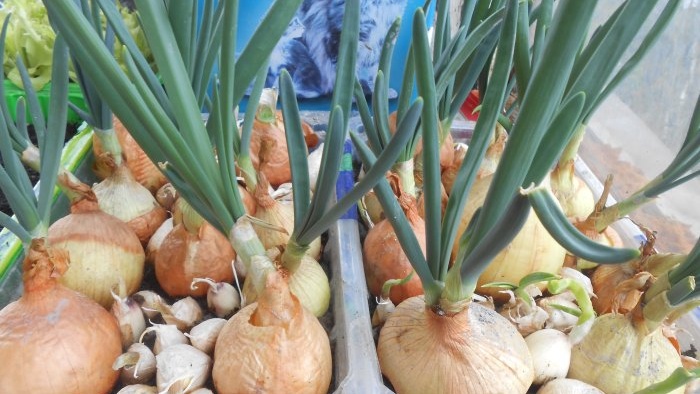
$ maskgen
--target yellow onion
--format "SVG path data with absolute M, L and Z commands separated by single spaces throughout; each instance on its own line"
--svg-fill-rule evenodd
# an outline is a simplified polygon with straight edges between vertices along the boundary
M 273 119 L 269 122 L 259 120 L 256 115 L 251 135 L 250 146 L 250 157 L 254 168 L 265 176 L 273 187 L 276 187 L 283 183 L 291 182 L 291 170 L 289 162 L 285 132 L 283 124 L 282 114 L 279 110 Z
M 511 323 L 494 311 L 473 302 L 465 309 L 456 314 L 438 314 L 426 307 L 423 296 L 417 296 L 408 299 L 398 305 L 381 330 L 377 349 L 381 370 L 392 384 L 396 392 L 401 394 L 450 393 L 479 394 L 526 393 L 534 377 L 531 355 L 524 340 Z
M 665 379 L 677 368 L 682 366 L 681 360 L 675 348 L 659 329 L 648 331 L 647 327 L 631 314 L 626 315 L 610 313 L 596 318 L 588 335 L 580 342 L 572 348 L 571 362 L 568 377 L 580 380 L 598 388 L 607 394 L 620 394 L 634 392 Z M 685 388 L 681 387 L 670 393 L 682 394 Z
M 564 163 L 562 167 L 558 166 L 550 173 L 552 191 L 559 202 L 565 215 L 572 220 L 579 220 L 585 218 L 593 212 L 595 207 L 595 198 L 590 188 L 574 173 L 574 160 L 570 160 Z
M 97 197 L 100 209 L 126 222 L 134 231 L 144 246 L 150 238 L 165 220 L 167 216 L 167 212 L 156 200 L 149 190 L 134 180 L 128 168 L 123 163 L 116 166 L 113 173 L 99 183 L 93 186 L 93 191 Z
M 24 293 L 20 299 L 8 305 L 0 311 L 0 359 L 3 363 L 0 373 L 0 389 L 4 393 L 41 394 L 97 394 L 110 393 L 120 374 L 112 369 L 112 363 L 121 353 L 120 331 L 116 321 L 109 312 L 89 298 L 59 284 L 58 279 L 68 268 L 68 252 L 54 247 L 46 247 L 43 240 L 34 240 L 31 245 L 24 263 Z
M 387 219 L 383 219 L 368 231 L 363 246 L 363 264 L 368 287 L 371 294 L 376 297 L 381 296 L 382 287 L 387 280 L 404 278 L 411 273 L 413 269 L 399 242 L 395 232 L 391 224 Z M 425 254 L 425 227 L 423 219 L 419 216 L 414 198 L 406 194 L 399 194 L 399 202 L 417 239 L 421 249 Z M 414 275 L 408 282 L 392 287 L 389 296 L 394 305 L 399 305 L 403 300 L 423 293 L 422 285 L 418 276 Z
M 328 336 L 316 317 L 301 306 L 296 297 L 291 294 L 283 277 L 277 272 L 273 271 L 267 275 L 264 291 L 257 302 L 246 306 L 229 320 L 219 334 L 214 351 L 213 380 L 217 393 L 224 394 L 263 392 L 271 393 L 327 393 L 330 383 L 332 371 L 331 352 Z
M 468 148 L 466 144 L 460 143 L 455 143 L 454 148 L 453 161 L 447 166 L 442 170 L 441 176 L 441 182 L 447 194 L 450 195 L 454 181 L 466 155 Z
M 123 280 L 126 288 L 126 295 L 132 294 L 138 290 L 141 284 L 145 259 L 145 252 L 137 236 L 127 224 L 115 217 L 100 210 L 95 197 L 91 191 L 85 191 L 85 197 L 71 205 L 71 213 L 53 223 L 48 230 L 48 242 L 53 246 L 67 250 L 70 255 L 70 269 L 59 279 L 63 285 L 87 295 L 106 308 L 110 307 L 113 301 L 111 290 Z
M 122 155 L 126 164 L 135 180 L 149 190 L 151 194 L 155 194 L 160 187 L 167 183 L 167 178 L 148 157 L 138 144 L 128 132 L 119 119 L 113 116 L 113 128 L 122 150 Z M 99 138 L 93 135 L 93 150 L 96 160 L 94 166 L 95 173 L 101 179 L 108 177 L 114 169 L 101 159 L 104 151 Z
M 293 295 L 296 296 L 300 303 L 317 317 L 323 316 L 329 308 L 331 291 L 328 278 L 325 272 L 321 266 L 315 259 L 310 256 L 305 254 L 302 258 L 299 266 L 293 274 L 288 276 L 288 282 L 289 288 Z M 283 274 L 288 275 L 283 268 Z
M 553 274 L 557 274 L 563 265 L 566 252 L 549 234 L 531 208 L 528 218 L 518 234 L 492 261 L 485 271 L 479 276 L 477 293 L 490 296 L 499 302 L 507 302 L 508 296 L 499 292 L 499 288 L 489 287 L 482 287 L 482 285 L 494 282 L 500 282 L 519 283 L 522 278 L 533 272 L 545 272 Z M 468 201 L 462 214 L 457 236 L 457 240 L 461 237 L 476 209 L 482 205 L 493 175 L 489 175 L 474 182 Z M 453 249 L 453 258 L 456 254 L 459 242 L 455 242 Z M 545 284 L 541 283 L 539 288 L 544 290 Z
M 231 263 L 235 257 L 235 253 L 228 239 L 211 225 L 205 222 L 199 228 L 197 232 L 192 233 L 187 230 L 183 224 L 176 225 L 163 241 L 155 260 L 155 272 L 157 281 L 166 293 L 171 296 L 185 296 L 189 295 L 197 297 L 204 296 L 208 290 L 204 287 L 191 288 L 192 281 L 196 278 L 206 277 L 216 281 L 232 282 L 233 278 Z

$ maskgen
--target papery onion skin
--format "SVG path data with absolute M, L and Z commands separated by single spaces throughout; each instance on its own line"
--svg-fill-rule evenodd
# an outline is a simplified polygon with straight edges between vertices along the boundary
M 155 272 L 157 281 L 167 294 L 174 297 L 181 296 L 187 296 L 200 297 L 206 295 L 207 287 L 201 285 L 192 290 L 191 285 L 193 279 L 206 277 L 218 282 L 232 282 L 234 278 L 231 264 L 236 256 L 231 244 L 225 236 L 208 223 L 203 223 L 196 235 L 187 231 L 183 224 L 176 225 L 163 241 L 155 260 Z
M 71 207 L 71 213 L 53 223 L 48 230 L 48 241 L 52 246 L 67 250 L 70 255 L 70 268 L 60 280 L 63 285 L 87 295 L 106 308 L 111 307 L 113 300 L 110 290 L 119 284 L 120 279 L 124 281 L 127 296 L 138 290 L 142 281 L 145 258 L 145 253 L 140 241 L 134 232 L 127 224 L 113 216 L 99 210 L 95 201 L 88 198 L 75 203 Z
M 146 245 L 151 237 L 165 220 L 167 216 L 167 211 L 161 207 L 149 190 L 137 182 L 130 173 L 128 168 L 123 164 L 118 166 L 111 175 L 93 187 L 94 192 L 98 199 L 99 205 L 102 210 L 126 222 L 138 236 L 142 244 Z
M 610 313 L 597 317 L 587 336 L 579 343 L 572 348 L 571 362 L 568 377 L 580 380 L 598 388 L 607 394 L 624 394 L 634 392 L 665 379 L 677 368 L 682 366 L 681 360 L 675 348 L 659 329 L 647 334 L 643 323 L 638 329 L 628 315 Z M 682 387 L 670 392 L 674 394 L 682 394 L 685 388 Z
M 122 149 L 122 155 L 127 166 L 136 180 L 138 182 L 149 190 L 151 194 L 155 194 L 160 187 L 167 183 L 167 178 L 150 159 L 126 129 L 118 118 L 113 117 L 113 128 Z M 110 175 L 113 169 L 101 161 L 96 160 L 94 167 L 94 171 L 99 178 L 103 179 Z M 100 157 L 103 150 L 99 138 L 93 135 L 93 150 L 96 158 Z
M 466 309 L 454 315 L 438 315 L 426 306 L 422 295 L 407 299 L 398 305 L 381 330 L 377 350 L 382 372 L 390 381 L 398 394 L 452 393 L 479 394 L 526 393 L 533 379 L 532 360 L 525 341 L 512 324 L 494 311 L 472 302 Z
M 271 123 L 262 122 L 257 119 L 254 121 L 253 132 L 251 133 L 250 148 L 250 157 L 254 168 L 264 174 L 272 186 L 276 187 L 283 183 L 291 182 L 291 170 L 289 162 L 285 132 L 281 110 L 276 113 L 276 119 Z
M 64 259 L 63 265 L 67 264 L 67 252 L 53 250 L 50 257 L 38 256 L 35 250 L 30 251 L 25 263 L 25 291 L 23 297 L 0 310 L 0 359 L 3 363 L 0 373 L 0 388 L 3 393 L 40 394 L 95 394 L 110 393 L 120 373 L 112 369 L 112 363 L 121 353 L 121 339 L 116 320 L 109 312 L 89 298 L 57 283 L 54 278 L 64 269 L 54 267 L 52 263 L 42 266 L 48 260 Z M 39 279 L 36 269 L 44 269 L 44 283 L 29 283 L 28 280 Z M 34 271 L 28 271 L 33 265 Z
M 316 317 L 306 310 L 289 291 L 279 273 L 271 272 L 266 283 L 266 289 L 259 302 L 248 305 L 232 317 L 220 332 L 214 353 L 213 379 L 218 394 L 252 393 L 304 393 L 323 394 L 327 393 L 330 383 L 332 371 L 331 351 L 328 336 Z M 279 320 L 271 323 L 270 319 Z

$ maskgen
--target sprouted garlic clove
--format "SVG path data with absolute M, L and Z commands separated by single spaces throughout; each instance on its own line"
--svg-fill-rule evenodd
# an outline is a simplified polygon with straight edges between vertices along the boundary
M 155 356 L 151 350 L 145 345 L 141 343 L 134 343 L 129 347 L 128 351 L 119 356 L 115 361 L 112 368 L 116 370 L 121 369 L 120 378 L 122 383 L 126 385 L 144 384 L 148 382 L 155 376 L 156 368 L 156 361 Z
M 177 301 L 170 306 L 161 310 L 161 316 L 166 323 L 175 325 L 180 331 L 186 331 L 190 329 L 198 322 L 202 320 L 203 316 L 203 312 L 198 302 L 192 297 L 188 296 Z
M 111 312 L 115 317 L 118 323 L 120 329 L 122 342 L 122 348 L 125 349 L 137 341 L 146 328 L 146 322 L 143 311 L 138 303 L 130 297 L 123 298 L 112 291 L 111 294 L 115 301 L 111 308 Z
M 195 278 L 192 283 L 192 288 L 195 289 L 198 283 L 204 283 L 210 286 L 207 293 L 207 304 L 209 309 L 218 317 L 223 318 L 232 315 L 241 305 L 241 301 L 240 296 L 236 288 L 232 285 L 226 282 L 216 282 L 208 278 Z
M 379 297 L 375 300 L 377 301 L 377 305 L 372 317 L 372 327 L 379 327 L 383 326 L 386 321 L 389 317 L 395 310 L 395 306 L 390 298 Z
M 175 381 L 191 379 L 189 383 L 185 386 L 187 391 L 203 387 L 208 379 L 212 364 L 212 359 L 206 354 L 190 345 L 184 344 L 178 344 L 165 348 L 162 352 L 156 356 L 157 367 L 156 380 L 159 392 L 168 392 L 167 389 L 172 386 Z
M 214 347 L 219 334 L 221 330 L 228 320 L 221 318 L 212 318 L 204 321 L 193 327 L 190 332 L 185 334 L 189 339 L 192 346 L 209 355 L 213 354 Z
M 142 290 L 133 294 L 132 298 L 137 301 L 146 315 L 148 319 L 154 319 L 160 314 L 160 310 L 164 308 L 167 304 L 162 298 L 162 297 L 155 292 L 148 290 Z
M 152 326 L 147 328 L 143 333 L 138 342 L 142 342 L 145 335 L 151 332 L 155 332 L 155 341 L 153 347 L 153 353 L 157 355 L 168 347 L 180 344 L 187 344 L 189 343 L 188 339 L 183 332 L 178 329 L 177 326 L 170 324 L 153 324 Z

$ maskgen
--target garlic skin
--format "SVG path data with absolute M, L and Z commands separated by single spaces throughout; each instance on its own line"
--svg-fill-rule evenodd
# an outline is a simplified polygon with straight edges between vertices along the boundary
M 141 343 L 133 343 L 128 350 L 117 358 L 111 368 L 116 370 L 121 369 L 120 378 L 121 382 L 126 385 L 146 384 L 155 376 L 156 370 L 156 361 L 155 356 L 151 350 L 145 345 Z
M 188 338 L 174 325 L 166 324 L 154 324 L 145 330 L 140 339 L 141 343 L 145 335 L 151 332 L 155 332 L 156 338 L 153 347 L 153 353 L 156 355 L 160 354 L 163 350 L 171 346 L 182 344 L 189 344 Z
M 532 356 L 534 371 L 535 374 L 533 384 L 544 384 L 551 380 L 566 377 L 569 367 L 571 355 L 571 345 L 566 334 L 558 330 L 552 329 L 544 329 L 533 332 L 524 339 Z
M 377 327 L 381 328 L 392 313 L 395 311 L 396 307 L 390 299 L 385 299 L 381 297 L 378 300 L 376 308 L 372 316 L 371 322 L 373 327 Z
M 133 385 L 129 385 L 124 387 L 117 392 L 117 394 L 157 394 L 158 392 L 157 388 L 153 386 L 150 386 L 142 384 L 135 384 Z
M 157 370 L 156 377 L 157 387 L 159 391 L 163 391 L 176 381 L 184 378 L 190 380 L 185 392 L 202 387 L 206 384 L 212 364 L 212 360 L 208 355 L 188 344 L 177 344 L 168 347 L 156 356 Z
M 152 291 L 148 290 L 142 290 L 133 294 L 133 299 L 137 301 L 148 319 L 153 319 L 157 317 L 160 312 L 161 305 L 166 304 L 164 300 L 156 293 Z
M 588 384 L 575 379 L 565 378 L 558 378 L 550 381 L 539 389 L 536 394 L 605 394 L 604 392 Z
M 578 323 L 578 317 L 556 308 L 551 305 L 558 305 L 567 307 L 576 310 L 580 310 L 575 302 L 571 301 L 569 297 L 566 293 L 561 293 L 564 295 L 557 295 L 541 298 L 537 300 L 537 305 L 545 311 L 549 315 L 545 322 L 545 328 L 552 328 L 567 333 Z
M 217 338 L 221 330 L 226 324 L 227 320 L 222 318 L 211 318 L 200 323 L 192 328 L 189 333 L 185 333 L 185 335 L 190 341 L 192 346 L 209 355 L 213 354 Z
M 636 391 L 665 379 L 677 368 L 682 366 L 681 360 L 675 348 L 659 329 L 647 333 L 643 323 L 637 327 L 628 316 L 611 313 L 596 318 L 589 332 L 582 341 L 572 348 L 571 362 L 568 377 L 580 380 L 598 388 L 607 394 L 624 394 Z M 675 394 L 684 394 L 684 386 L 671 392 Z

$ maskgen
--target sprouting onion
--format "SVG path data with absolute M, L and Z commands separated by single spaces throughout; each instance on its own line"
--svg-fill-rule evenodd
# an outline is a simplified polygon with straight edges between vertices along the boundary
M 238 1 L 221 2 L 223 9 L 221 41 L 210 49 L 221 57 L 219 83 L 213 86 L 212 106 L 206 126 L 202 122 L 199 103 L 191 85 L 182 83 L 187 77 L 187 69 L 178 50 L 172 46 L 175 33 L 185 35 L 192 31 L 177 24 L 189 10 L 171 1 L 172 9 L 161 2 L 137 0 L 136 5 L 167 94 L 166 98 L 159 97 L 156 90 L 150 88 L 144 71 L 137 66 L 139 53 L 130 49 L 127 55 L 128 77 L 118 66 L 88 22 L 70 0 L 46 0 L 45 4 L 58 29 L 65 37 L 75 59 L 95 83 L 97 91 L 113 112 L 119 117 L 152 160 L 158 163 L 180 195 L 207 221 L 228 237 L 247 269 L 246 282 L 251 281 L 259 296 L 265 300 L 264 309 L 275 313 L 256 310 L 258 303 L 250 304 L 231 319 L 228 324 L 251 313 L 252 335 L 273 327 L 302 332 L 324 332 L 304 324 L 319 325 L 318 320 L 304 317 L 310 313 L 301 306 L 296 298 L 286 296 L 287 284 L 279 282 L 279 276 L 246 216 L 236 184 L 234 142 L 239 133 L 232 112 L 279 39 L 302 1 L 275 1 L 245 47 L 234 62 L 236 25 L 238 18 Z M 398 130 L 394 146 L 381 156 L 372 173 L 351 192 L 335 204 L 326 204 L 328 196 L 332 194 L 347 130 L 354 70 L 354 59 L 359 31 L 359 1 L 347 1 L 339 58 L 351 60 L 339 62 L 324 155 L 328 157 L 319 177 L 323 186 L 319 185 L 310 205 L 308 187 L 295 189 L 296 212 L 294 240 L 301 248 L 286 248 L 285 254 L 290 253 L 289 263 L 283 258 L 285 268 L 293 271 L 298 258 L 290 251 L 300 249 L 319 236 L 380 178 L 396 159 L 399 149 L 406 143 L 409 133 Z M 284 376 L 278 376 L 274 364 L 292 360 L 282 360 L 275 355 L 258 370 L 223 371 L 224 378 L 257 381 L 258 377 L 272 372 L 276 384 L 283 384 Z M 120 20 L 114 16 L 114 6 L 109 0 L 96 0 L 117 34 Z M 217 368 L 227 365 L 225 352 L 215 351 L 214 379 L 217 383 Z M 315 357 L 299 350 L 290 353 L 296 363 L 300 356 Z M 288 133 L 299 135 L 300 128 L 288 125 Z M 293 147 L 298 151 L 304 149 L 294 137 Z M 329 347 L 319 346 L 320 352 L 331 352 Z M 262 356 L 262 350 L 249 349 L 255 355 Z M 313 367 L 325 370 L 331 366 L 324 364 Z M 419 100 L 411 112 L 420 112 Z M 284 107 L 295 104 L 283 99 Z M 247 379 L 239 373 L 253 373 Z M 268 282 L 273 287 L 266 292 Z M 237 348 L 237 356 L 244 350 Z
M 434 392 L 459 387 L 460 392 L 527 392 L 533 376 L 530 356 L 513 327 L 500 316 L 486 318 L 482 307 L 470 301 L 476 286 L 476 280 L 492 259 L 517 233 L 529 212 L 530 204 L 518 191 L 522 185 L 542 182 L 571 132 L 585 102 L 585 93 L 573 94 L 565 100 L 564 93 L 580 46 L 583 42 L 595 4 L 586 2 L 566 2 L 559 4 L 541 60 L 533 70 L 527 90 L 523 96 L 519 115 L 511 129 L 509 138 L 483 205 L 460 240 L 460 250 L 453 266 L 448 265 L 458 219 L 503 103 L 513 54 L 517 16 L 525 3 L 510 1 L 507 5 L 489 81 L 471 145 L 456 179 L 444 216 L 440 216 L 440 187 L 439 183 L 437 101 L 424 18 L 421 11 L 415 12 L 413 46 L 418 92 L 425 101 L 422 120 L 425 207 L 427 254 L 421 253 L 386 182 L 382 180 L 375 189 L 386 215 L 390 218 L 403 247 L 423 285 L 425 296 L 410 298 L 397 306 L 380 333 L 378 351 L 381 369 L 400 393 Z M 359 138 L 354 138 L 365 165 L 371 168 L 373 154 Z M 498 343 L 490 344 L 486 331 L 499 337 Z M 488 328 L 478 329 L 480 319 L 489 319 Z M 507 354 L 498 353 L 507 347 Z
M 119 375 L 111 367 L 112 362 L 121 353 L 121 337 L 117 323 L 113 316 L 94 301 L 61 285 L 57 280 L 69 267 L 69 252 L 51 244 L 48 239 L 51 210 L 65 132 L 67 117 L 68 51 L 62 38 L 59 34 L 55 42 L 52 67 L 53 82 L 51 91 L 46 132 L 37 134 L 41 159 L 40 169 L 41 181 L 36 196 L 29 178 L 11 144 L 1 144 L 0 149 L 3 164 L 0 168 L 0 186 L 15 214 L 16 220 L 0 212 L 0 223 L 18 236 L 24 244 L 23 278 L 24 292 L 20 299 L 8 305 L 0 311 L 0 356 L 8 363 L 0 372 L 0 385 L 4 391 L 32 393 L 110 393 Z M 5 108 L 0 115 L 0 140 L 10 141 Z M 43 119 L 43 114 L 32 107 L 33 119 Z M 4 43 L 7 25 L 6 18 L 1 38 Z M 29 83 L 25 89 L 32 89 Z M 23 116 L 18 122 L 24 122 Z

